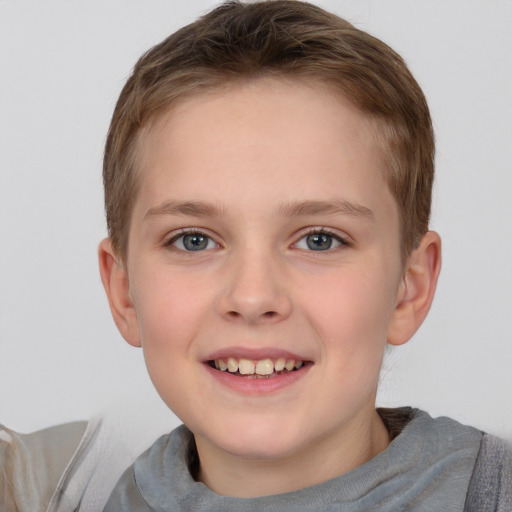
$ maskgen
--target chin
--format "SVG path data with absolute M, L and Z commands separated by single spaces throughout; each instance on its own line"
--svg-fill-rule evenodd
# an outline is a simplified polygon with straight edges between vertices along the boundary
M 251 459 L 276 459 L 288 457 L 298 450 L 305 441 L 293 427 L 286 425 L 281 421 L 270 422 L 263 419 L 257 421 L 253 419 L 252 421 L 226 425 L 221 432 L 221 436 L 216 435 L 209 438 L 222 450 L 234 456 Z

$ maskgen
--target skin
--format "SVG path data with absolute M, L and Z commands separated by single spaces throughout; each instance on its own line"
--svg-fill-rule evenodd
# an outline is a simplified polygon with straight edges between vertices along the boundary
M 372 123 L 345 99 L 317 85 L 273 80 L 258 80 L 213 93 L 200 94 L 181 100 L 156 122 L 141 145 L 140 188 L 132 211 L 126 267 L 113 251 L 109 240 L 102 241 L 99 252 L 101 274 L 116 324 L 129 344 L 142 346 L 149 374 L 162 399 L 194 433 L 200 459 L 199 479 L 219 494 L 244 497 L 279 493 L 306 487 L 348 472 L 387 448 L 390 438 L 374 408 L 378 379 L 386 343 L 405 344 L 422 322 L 430 308 L 440 268 L 440 241 L 437 234 L 429 231 L 404 265 L 401 261 L 398 207 L 384 180 L 384 160 L 374 140 Z M 205 363 L 217 351 L 264 355 L 282 350 L 308 361 L 307 369 L 292 383 L 270 392 L 248 392 L 227 387 Z M 199 231 L 209 238 L 204 250 L 186 251 L 182 230 Z M 310 249 L 307 236 L 314 232 L 324 232 L 332 248 L 322 251 Z

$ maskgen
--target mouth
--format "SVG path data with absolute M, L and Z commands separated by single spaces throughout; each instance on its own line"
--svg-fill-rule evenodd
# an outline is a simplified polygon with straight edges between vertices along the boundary
M 224 372 L 239 377 L 249 379 L 269 379 L 299 371 L 306 366 L 313 364 L 309 361 L 306 361 L 280 357 L 276 359 L 267 358 L 263 359 L 255 360 L 243 358 L 228 357 L 224 358 L 211 360 L 207 362 L 210 367 L 220 372 Z

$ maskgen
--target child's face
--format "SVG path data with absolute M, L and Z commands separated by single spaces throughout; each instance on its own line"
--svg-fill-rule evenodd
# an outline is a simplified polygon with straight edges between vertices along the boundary
M 128 253 L 129 301 L 134 307 L 124 336 L 133 344 L 141 343 L 152 382 L 166 403 L 195 433 L 200 454 L 215 450 L 237 456 L 276 458 L 315 451 L 315 447 L 337 439 L 357 439 L 359 431 L 372 421 L 380 366 L 396 306 L 403 291 L 398 209 L 384 178 L 383 158 L 373 138 L 371 123 L 345 100 L 317 86 L 292 85 L 283 81 L 261 81 L 216 93 L 202 94 L 180 101 L 162 122 L 153 127 L 143 144 L 139 190 L 133 212 Z M 284 361 L 304 362 L 300 370 L 259 379 L 214 369 L 211 361 L 227 363 L 230 356 L 244 367 L 260 361 L 260 371 Z

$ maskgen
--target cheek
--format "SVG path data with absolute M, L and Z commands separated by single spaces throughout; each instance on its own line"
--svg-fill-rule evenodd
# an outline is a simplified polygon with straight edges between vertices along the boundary
M 142 344 L 145 352 L 150 350 L 169 351 L 187 344 L 192 339 L 201 319 L 204 315 L 207 302 L 207 289 L 200 286 L 178 273 L 166 276 L 164 272 L 154 272 L 144 274 L 135 285 L 134 301 L 137 313 Z
M 387 337 L 387 333 L 391 319 L 394 296 L 391 285 L 384 272 L 378 271 L 371 273 L 366 270 L 372 266 L 366 266 L 362 269 L 352 269 L 330 276 L 329 280 L 310 288 L 309 309 L 309 317 L 323 344 L 323 351 L 341 353 L 339 357 L 333 358 L 329 357 L 329 361 L 336 361 L 340 368 L 346 370 L 347 364 L 359 366 L 380 364 Z
M 387 338 L 387 332 L 391 316 L 390 305 L 390 293 L 384 282 L 362 272 L 351 271 L 345 275 L 331 279 L 327 293 L 316 293 L 309 303 L 309 322 L 313 325 L 318 342 L 321 356 L 321 389 L 330 390 L 327 398 L 333 405 L 333 411 L 354 411 L 363 403 L 371 403 L 374 399 L 378 384 Z
M 166 276 L 164 272 L 146 272 L 144 276 L 140 276 L 134 288 L 133 297 L 137 312 L 144 359 L 151 381 L 165 403 L 181 418 L 190 406 L 190 400 L 200 399 L 200 390 L 196 390 L 196 396 L 192 398 L 183 392 L 183 383 L 190 379 L 197 362 L 193 340 L 197 337 L 197 332 L 207 315 L 208 301 L 204 287 L 194 287 L 189 280 L 174 272 L 171 278 Z

